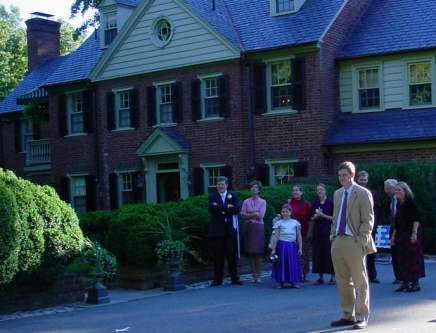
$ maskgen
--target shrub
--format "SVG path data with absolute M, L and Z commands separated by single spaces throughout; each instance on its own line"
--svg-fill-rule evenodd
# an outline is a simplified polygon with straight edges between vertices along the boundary
M 110 223 L 113 216 L 113 213 L 109 211 L 95 211 L 82 214 L 80 217 L 80 227 L 85 235 L 91 239 L 99 242 L 105 247 L 107 247 L 106 243 L 105 243 L 109 228 Z
M 54 282 L 56 275 L 62 272 L 65 264 L 80 252 L 84 244 L 84 238 L 79 226 L 77 216 L 71 207 L 60 199 L 54 190 L 47 186 L 38 186 L 26 180 L 17 177 L 10 171 L 0 170 L 0 181 L 11 190 L 16 200 L 18 212 L 18 275 L 15 279 L 20 283 L 32 283 L 36 285 L 42 283 Z
M 17 206 L 16 200 L 12 192 L 6 187 L 4 183 L 0 181 L 0 285 L 10 282 L 18 271 L 19 241 L 19 228 Z

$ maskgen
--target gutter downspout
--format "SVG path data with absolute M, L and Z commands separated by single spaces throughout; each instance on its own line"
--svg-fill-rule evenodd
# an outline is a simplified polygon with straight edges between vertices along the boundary
M 241 56 L 243 64 L 246 69 L 246 77 L 248 93 L 247 94 L 247 114 L 248 136 L 248 155 L 249 167 L 248 178 L 254 178 L 256 175 L 256 155 L 255 140 L 254 117 L 253 107 L 252 82 L 252 66 L 248 61 L 245 52 Z

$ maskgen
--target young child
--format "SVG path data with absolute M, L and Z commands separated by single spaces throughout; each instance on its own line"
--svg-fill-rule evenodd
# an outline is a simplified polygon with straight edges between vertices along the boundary
M 279 257 L 279 262 L 273 266 L 272 273 L 272 278 L 276 280 L 277 284 L 277 288 L 282 288 L 285 283 L 290 283 L 292 288 L 299 288 L 297 283 L 301 282 L 301 275 L 300 259 L 299 257 L 302 253 L 302 247 L 301 224 L 296 220 L 291 218 L 291 207 L 287 204 L 282 206 L 281 213 L 281 219 L 275 222 L 273 227 L 274 231 L 274 235 L 272 241 L 272 250 L 271 255 L 277 254 Z

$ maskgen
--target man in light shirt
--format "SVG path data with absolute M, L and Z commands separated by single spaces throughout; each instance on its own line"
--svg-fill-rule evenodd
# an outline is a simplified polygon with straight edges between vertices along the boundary
M 334 193 L 334 207 L 333 222 L 331 230 L 331 239 L 332 243 L 331 252 L 343 314 L 341 318 L 331 323 L 333 327 L 353 325 L 353 329 L 363 329 L 367 327 L 369 315 L 369 286 L 366 268 L 366 255 L 377 252 L 371 234 L 374 223 L 374 208 L 373 199 L 370 191 L 354 182 L 356 168 L 352 162 L 342 162 L 338 168 L 338 178 L 342 187 Z

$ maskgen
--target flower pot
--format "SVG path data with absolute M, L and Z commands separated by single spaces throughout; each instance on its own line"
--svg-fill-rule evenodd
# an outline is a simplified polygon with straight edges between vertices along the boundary
M 164 290 L 167 291 L 177 291 L 182 290 L 186 288 L 184 284 L 183 283 L 183 279 L 180 271 L 181 263 L 182 259 L 180 255 L 172 255 L 167 262 L 168 272 L 166 283 L 164 285 Z

